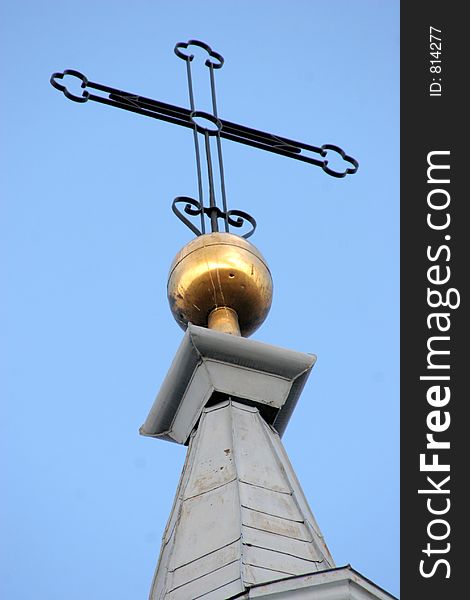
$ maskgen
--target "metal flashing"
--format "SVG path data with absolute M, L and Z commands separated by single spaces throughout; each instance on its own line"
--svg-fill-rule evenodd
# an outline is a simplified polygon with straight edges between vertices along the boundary
M 354 569 L 349 565 L 342 567 L 338 567 L 297 576 L 280 578 L 276 581 L 272 581 L 265 583 L 255 583 L 245 592 L 229 597 L 228 600 L 246 600 L 265 597 L 274 600 L 325 600 L 398 600 L 394 596 L 383 589 Z
M 279 434 L 283 434 L 305 383 L 316 360 L 314 355 L 288 350 L 260 342 L 219 332 L 189 324 L 184 337 L 146 420 L 140 429 L 141 435 L 159 438 L 183 444 L 187 444 L 191 432 L 197 424 L 203 410 L 214 394 L 220 394 L 240 401 L 270 408 L 262 413 L 267 422 L 274 427 Z

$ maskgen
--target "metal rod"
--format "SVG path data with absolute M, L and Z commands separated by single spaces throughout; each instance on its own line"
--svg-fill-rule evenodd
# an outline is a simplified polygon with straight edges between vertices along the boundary
M 219 168 L 220 178 L 220 182 L 222 199 L 222 203 L 224 215 L 224 223 L 225 231 L 229 233 L 229 229 L 227 213 L 227 204 L 225 184 L 225 180 L 223 163 L 222 154 L 222 146 L 221 142 L 220 135 L 217 135 L 217 148 Z
M 191 110 L 192 112 L 195 110 L 195 106 L 194 99 L 192 83 L 191 70 L 191 64 L 189 60 L 186 60 L 187 72 L 188 87 L 190 103 Z
M 222 147 L 220 135 L 220 131 L 218 131 L 217 138 L 217 150 L 219 167 L 220 183 L 224 216 L 224 227 L 226 232 L 229 232 L 229 227 L 227 215 L 227 204 L 225 182 L 223 162 L 222 151 Z M 216 97 L 215 80 L 213 64 L 209 63 L 211 91 L 213 114 L 218 119 Z
M 202 207 L 203 205 L 203 193 L 202 176 L 199 144 L 196 125 L 194 122 L 193 131 L 193 136 L 195 148 L 196 162 L 198 185 L 198 198 Z M 191 112 L 194 112 L 195 108 L 194 97 L 193 91 L 190 60 L 186 60 L 187 70 L 187 77 Z M 205 231 L 204 212 L 201 211 L 200 219 L 201 223 L 201 231 L 204 235 Z
M 211 91 L 212 101 L 213 113 L 216 118 L 217 116 L 217 106 L 216 102 L 215 81 L 213 64 L 211 63 L 209 64 L 210 76 Z
M 211 211 L 210 212 L 210 216 L 212 232 L 218 232 L 217 212 L 214 193 L 214 187 L 212 166 L 210 148 L 210 143 L 208 131 L 206 130 L 205 135 L 204 133 L 207 163 L 209 186 L 209 199 Z

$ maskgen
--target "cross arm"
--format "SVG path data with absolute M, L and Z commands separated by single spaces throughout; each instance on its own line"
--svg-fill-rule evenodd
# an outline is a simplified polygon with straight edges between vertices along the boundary
M 67 98 L 76 102 L 83 103 L 90 100 L 161 120 L 174 124 L 204 132 L 204 129 L 193 120 L 194 113 L 185 108 L 155 100 L 90 81 L 81 73 L 75 70 L 68 69 L 61 73 L 57 72 L 52 74 L 50 81 L 53 87 L 64 93 Z M 354 174 L 358 168 L 358 162 L 336 145 L 326 144 L 319 147 L 299 142 L 220 119 L 217 119 L 218 132 L 222 138 L 226 139 L 315 165 L 320 167 L 328 174 L 334 177 L 344 177 L 348 174 Z M 337 152 L 344 161 L 350 165 L 343 171 L 336 171 L 329 167 L 327 157 L 328 151 Z M 77 95 L 69 91 L 63 81 L 65 75 L 76 77 L 81 81 L 82 95 Z M 199 112 L 199 116 L 214 117 Z M 97 94 L 89 90 L 95 90 L 102 93 Z

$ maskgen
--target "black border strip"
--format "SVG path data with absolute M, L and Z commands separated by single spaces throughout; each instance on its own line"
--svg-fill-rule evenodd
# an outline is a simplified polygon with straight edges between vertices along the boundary
M 465 429 L 468 397 L 465 384 L 467 349 L 465 324 L 466 290 L 470 270 L 467 263 L 470 251 L 466 242 L 465 218 L 469 201 L 463 182 L 468 167 L 464 166 L 463 137 L 469 121 L 464 108 L 467 73 L 464 67 L 468 56 L 466 22 L 463 12 L 464 3 L 431 1 L 418 3 L 401 2 L 401 371 L 401 600 L 444 600 L 463 597 L 466 554 L 464 542 L 467 521 L 464 515 L 469 503 L 465 489 L 466 472 L 465 462 L 470 453 L 463 439 L 470 437 Z M 427 471 L 420 469 L 420 454 L 425 454 L 424 463 L 431 463 L 435 453 L 440 464 L 450 466 L 450 471 Z M 428 433 L 433 433 L 434 439 L 450 443 L 450 449 L 426 449 Z M 449 387 L 450 399 L 446 404 L 432 406 L 429 401 L 445 395 L 445 387 Z M 443 299 L 459 307 L 429 306 L 440 302 L 437 292 L 428 297 L 428 288 L 441 293 Z M 432 32 L 441 39 L 441 48 L 430 47 L 430 26 L 440 30 Z M 436 168 L 427 173 L 429 163 L 451 166 L 448 170 Z M 421 376 L 449 376 L 449 380 L 420 379 Z M 450 219 L 447 227 L 439 230 L 428 224 L 428 213 L 433 225 L 441 226 Z M 449 198 L 449 205 L 441 210 L 430 207 L 428 203 L 446 205 Z M 445 350 L 448 354 L 429 354 L 429 343 L 432 350 Z M 431 283 L 429 278 L 441 281 L 449 275 L 447 283 Z M 445 431 L 433 432 L 431 428 L 441 425 Z M 440 515 L 430 513 L 430 508 L 436 511 L 449 509 Z M 434 313 L 441 313 L 441 318 L 429 316 Z M 433 386 L 439 386 L 432 392 L 427 391 Z M 419 494 L 418 489 L 431 491 Z M 429 533 L 442 540 L 433 540 Z M 444 427 L 450 417 L 450 426 Z

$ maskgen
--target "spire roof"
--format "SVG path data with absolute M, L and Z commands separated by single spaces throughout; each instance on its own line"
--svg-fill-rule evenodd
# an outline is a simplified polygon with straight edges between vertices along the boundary
M 257 408 L 229 400 L 204 409 L 198 426 L 191 436 L 188 453 L 173 507 L 164 536 L 160 558 L 151 591 L 150 599 L 183 600 L 201 598 L 227 598 L 245 591 L 254 585 L 334 567 L 334 562 L 305 498 L 277 433 L 261 416 Z

